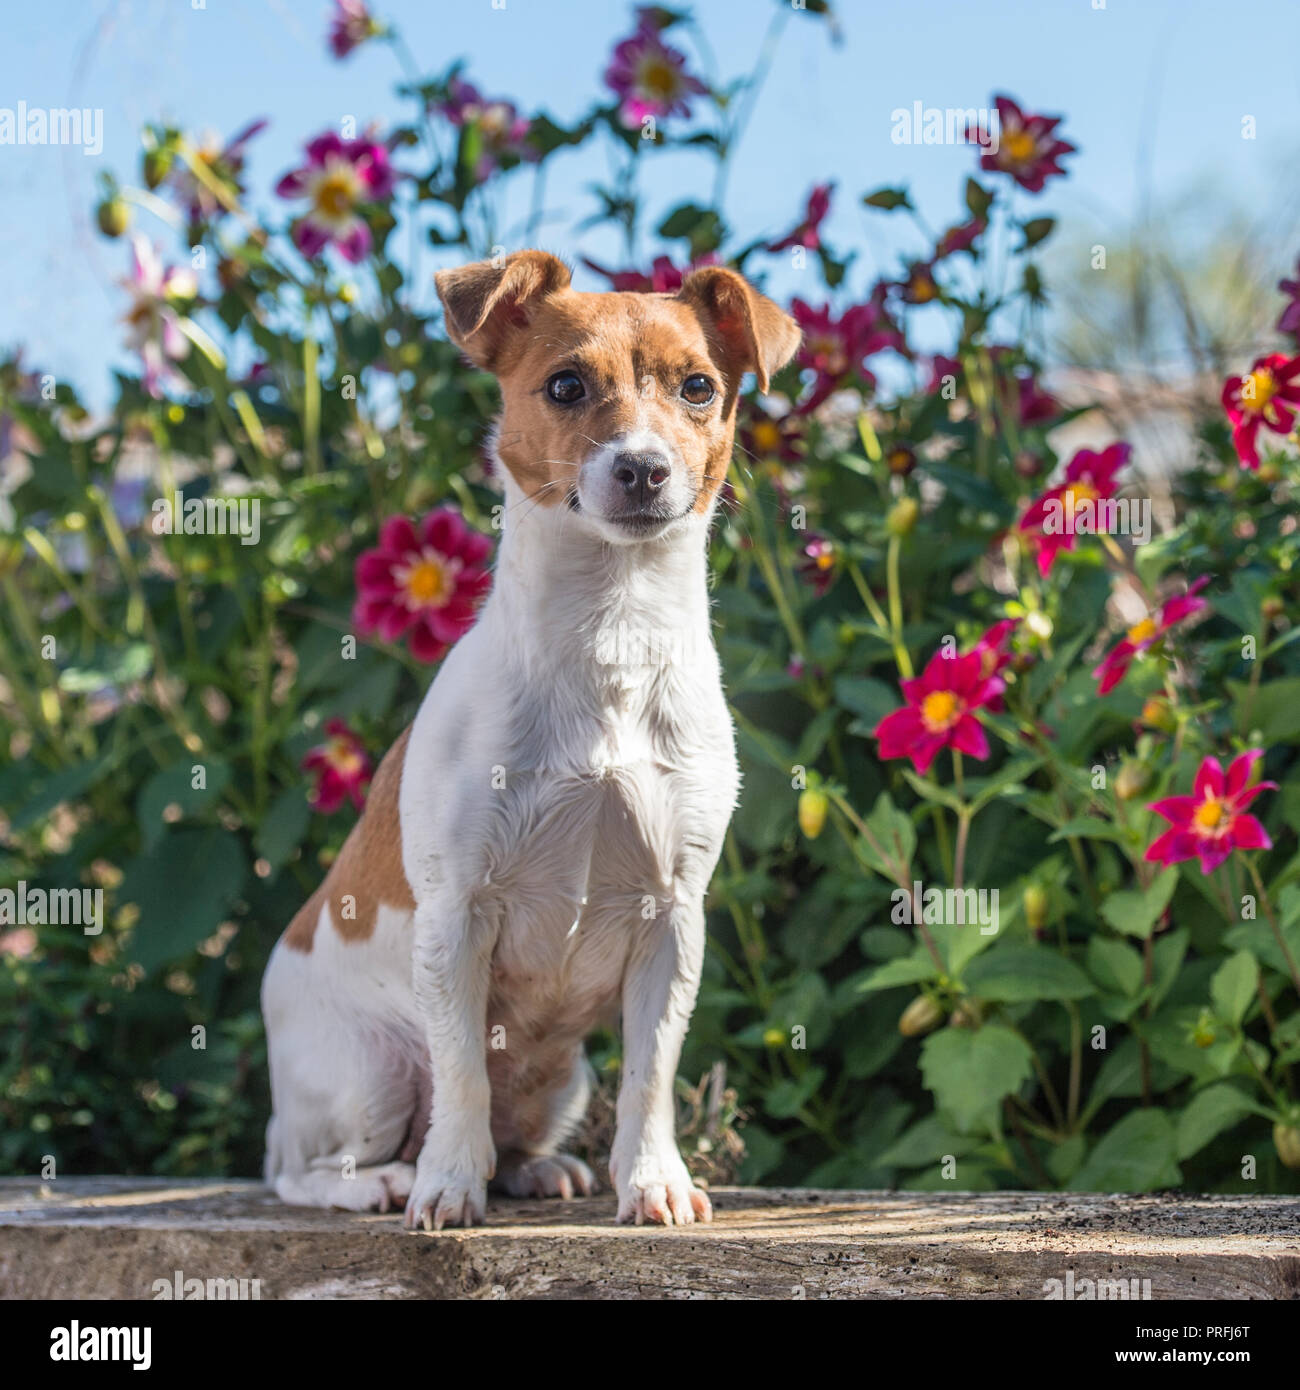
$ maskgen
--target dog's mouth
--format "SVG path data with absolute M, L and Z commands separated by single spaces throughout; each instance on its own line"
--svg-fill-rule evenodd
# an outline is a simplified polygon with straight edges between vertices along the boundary
M 690 511 L 669 512 L 653 509 L 640 509 L 606 517 L 607 522 L 629 536 L 639 538 L 650 538 L 665 531 L 688 515 Z

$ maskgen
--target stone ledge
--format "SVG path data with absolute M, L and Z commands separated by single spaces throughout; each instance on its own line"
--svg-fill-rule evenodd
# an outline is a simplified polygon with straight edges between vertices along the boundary
M 158 1279 L 258 1279 L 263 1299 L 460 1298 L 966 1298 L 1043 1299 L 1046 1280 L 1150 1280 L 1152 1298 L 1300 1298 L 1300 1202 L 1293 1198 L 864 1192 L 721 1188 L 713 1191 L 713 1224 L 671 1230 L 615 1226 L 613 1197 L 541 1202 L 491 1199 L 487 1225 L 470 1231 L 405 1233 L 399 1217 L 284 1208 L 262 1185 L 248 1181 L 66 1178 L 50 1183 L 0 1179 L 0 1299 L 150 1299 Z

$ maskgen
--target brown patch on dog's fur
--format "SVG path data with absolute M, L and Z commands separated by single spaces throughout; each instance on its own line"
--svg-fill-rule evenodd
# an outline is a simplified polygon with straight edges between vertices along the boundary
M 497 374 L 504 399 L 496 450 L 522 490 L 546 506 L 564 504 L 586 455 L 603 443 L 640 425 L 672 442 L 684 462 L 696 492 L 695 511 L 705 513 L 726 476 L 732 450 L 739 387 L 745 371 L 755 371 L 761 390 L 796 350 L 800 334 L 793 320 L 735 272 L 717 266 L 689 274 L 679 294 L 585 293 L 570 290 L 567 268 L 545 253 L 526 250 L 495 264 L 486 262 L 438 273 L 437 286 L 446 310 L 448 334 L 473 360 Z M 587 388 L 585 399 L 561 408 L 545 393 L 547 380 L 564 369 L 577 372 Z M 697 372 L 712 380 L 718 393 L 707 407 L 691 407 L 681 399 L 682 382 Z
M 375 929 L 380 905 L 411 911 L 415 904 L 403 867 L 398 799 L 402 769 L 410 731 L 408 726 L 385 755 L 371 783 L 364 810 L 323 881 L 289 925 L 281 939 L 288 948 L 310 953 L 322 906 L 328 904 L 333 927 L 342 939 L 349 942 L 369 939 Z M 343 916 L 343 898 L 351 895 L 355 916 Z

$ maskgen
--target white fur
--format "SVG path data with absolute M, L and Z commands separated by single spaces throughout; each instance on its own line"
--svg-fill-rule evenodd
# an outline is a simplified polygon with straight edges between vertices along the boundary
M 703 900 L 738 792 L 733 735 L 710 634 L 705 547 L 709 518 L 692 512 L 653 539 L 611 541 L 599 517 L 596 455 L 580 474 L 583 510 L 537 505 L 509 481 L 494 586 L 474 628 L 452 649 L 416 716 L 399 789 L 403 862 L 416 904 L 414 913 L 387 912 L 371 939 L 344 943 L 323 919 L 308 955 L 277 946 L 264 985 L 275 1115 L 268 1130 L 268 1177 L 285 1200 L 313 1205 L 381 1206 L 408 1194 L 407 1222 L 466 1224 L 483 1220 L 487 1184 L 501 1155 L 499 1182 L 511 1191 L 589 1190 L 590 1173 L 556 1150 L 585 1108 L 588 1082 L 581 1041 L 595 1024 L 623 1015 L 624 1061 L 611 1166 L 621 1220 L 683 1222 L 709 1217 L 708 1200 L 692 1186 L 675 1142 L 673 1084 L 679 1053 L 697 992 L 705 937 Z M 433 1106 L 414 1172 L 396 1160 L 413 1114 L 424 1102 L 431 1070 Z M 528 1109 L 533 1065 L 540 1067 L 546 1124 Z M 345 1158 L 355 1159 L 357 1178 L 339 1176 Z

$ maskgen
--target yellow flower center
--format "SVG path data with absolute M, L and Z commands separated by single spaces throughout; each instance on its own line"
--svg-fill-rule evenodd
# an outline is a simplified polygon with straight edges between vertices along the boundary
M 1224 817 L 1223 803 L 1211 795 L 1195 811 L 1193 819 L 1198 828 L 1207 831 L 1214 831 L 1219 827 Z
M 778 451 L 781 441 L 781 432 L 779 428 L 774 422 L 766 420 L 756 424 L 753 429 L 752 436 L 757 450 L 761 453 L 768 453 Z
M 1100 495 L 1097 489 L 1087 481 L 1077 481 L 1066 485 L 1063 494 L 1063 499 L 1070 510 L 1077 510 L 1082 503 L 1098 500 Z
M 1277 382 L 1272 372 L 1266 368 L 1259 368 L 1243 379 L 1241 397 L 1244 408 L 1253 413 L 1262 413 L 1269 403 L 1277 393 Z
M 640 73 L 640 81 L 643 89 L 656 98 L 666 100 L 674 96 L 678 88 L 678 76 L 675 68 L 664 60 L 653 57 L 643 62 Z
M 922 702 L 921 711 L 922 721 L 931 732 L 943 732 L 955 723 L 961 712 L 960 701 L 956 694 L 950 691 L 935 691 L 925 696 Z
M 1032 159 L 1036 150 L 1036 142 L 1033 136 L 1027 131 L 1020 128 L 1004 138 L 1002 142 L 1002 148 L 1006 150 L 1009 157 L 1014 163 L 1025 163 Z
M 1127 633 L 1128 640 L 1136 646 L 1151 641 L 1157 633 L 1157 622 L 1149 616 L 1130 628 Z
M 912 278 L 910 289 L 915 301 L 919 303 L 925 303 L 934 299 L 937 294 L 937 287 L 928 276 L 919 275 Z
M 444 606 L 450 597 L 452 576 L 447 563 L 427 550 L 422 557 L 403 570 L 395 573 L 399 586 L 403 590 L 409 607 L 416 608 Z
M 326 756 L 331 765 L 344 777 L 355 777 L 363 768 L 363 759 L 350 740 L 339 737 L 331 740 L 328 747 Z
M 314 190 L 314 202 L 316 209 L 329 218 L 338 219 L 345 215 L 352 206 L 355 186 L 355 182 L 348 171 L 340 170 L 327 174 L 319 180 Z

